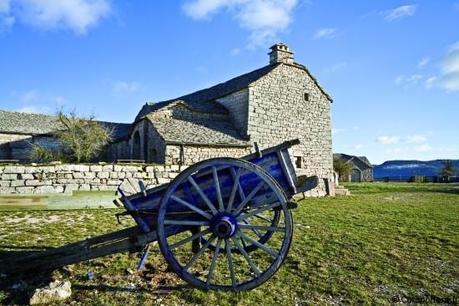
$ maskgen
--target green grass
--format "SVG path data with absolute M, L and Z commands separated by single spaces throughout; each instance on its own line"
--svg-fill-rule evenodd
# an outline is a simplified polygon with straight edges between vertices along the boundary
M 173 273 L 166 271 L 166 264 L 156 246 L 150 257 L 150 271 L 142 274 L 132 273 L 128 269 L 135 270 L 137 259 L 135 255 L 121 254 L 94 260 L 55 271 L 50 277 L 70 279 L 74 291 L 72 297 L 76 304 L 102 305 L 113 304 L 153 304 L 174 305 L 179 304 L 236 305 L 353 304 L 390 304 L 398 302 L 407 303 L 459 303 L 459 186 L 438 184 L 407 184 L 369 183 L 346 185 L 354 195 L 347 197 L 306 199 L 300 202 L 298 207 L 294 212 L 294 239 L 288 258 L 273 278 L 257 289 L 244 293 L 207 292 L 183 286 L 183 282 Z M 15 250 L 35 246 L 56 246 L 122 228 L 112 216 L 117 210 L 68 210 L 64 211 L 46 211 L 0 212 L 0 253 L 7 254 Z M 0 288 L 0 304 L 26 302 L 35 285 L 49 281 L 44 275 L 27 281 L 16 290 L 11 288 L 11 280 L 3 278 L 4 289 Z M 85 276 L 88 271 L 95 272 L 94 280 L 87 280 Z M 166 287 L 176 288 L 165 293 L 161 290 Z

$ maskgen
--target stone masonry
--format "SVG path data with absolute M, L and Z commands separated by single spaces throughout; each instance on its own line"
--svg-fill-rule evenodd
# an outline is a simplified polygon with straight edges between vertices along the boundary
M 296 138 L 300 139 L 300 145 L 295 146 L 291 153 L 292 160 L 295 164 L 298 158 L 298 170 L 307 175 L 317 175 L 323 178 L 332 178 L 333 173 L 330 104 L 329 100 L 317 87 L 308 73 L 304 70 L 288 64 L 284 64 L 277 67 L 270 73 L 251 85 L 249 91 L 250 100 L 249 105 L 248 133 L 253 141 L 257 141 L 262 148 L 273 146 L 290 139 Z
M 135 178 L 143 180 L 147 186 L 151 187 L 159 184 L 167 183 L 178 175 L 179 171 L 185 168 L 174 165 L 169 166 L 155 165 L 103 165 L 95 164 L 89 165 L 63 164 L 61 165 L 43 165 L 38 166 L 24 165 L 12 165 L 0 166 L 0 194 L 32 194 L 55 193 L 71 193 L 74 191 L 115 191 L 118 185 L 126 178 Z

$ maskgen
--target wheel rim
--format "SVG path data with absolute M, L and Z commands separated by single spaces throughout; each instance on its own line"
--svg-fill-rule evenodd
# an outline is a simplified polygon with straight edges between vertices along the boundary
M 287 199 L 273 178 L 261 168 L 246 161 L 228 158 L 217 158 L 198 163 L 182 172 L 169 186 L 162 198 L 158 214 L 157 232 L 160 248 L 165 258 L 173 270 L 184 280 L 197 287 L 204 289 L 233 290 L 247 290 L 259 286 L 275 273 L 287 255 L 292 235 L 292 217 L 286 205 Z M 169 229 L 181 227 L 185 230 L 176 235 L 168 235 Z M 195 242 L 202 242 L 193 252 L 192 247 Z M 245 196 L 238 195 L 240 188 Z

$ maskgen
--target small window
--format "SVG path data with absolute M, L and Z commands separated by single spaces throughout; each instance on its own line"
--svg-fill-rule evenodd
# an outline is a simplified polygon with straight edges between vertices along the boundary
M 304 99 L 305 101 L 309 101 L 309 93 L 304 93 Z
M 302 168 L 303 164 L 303 158 L 300 156 L 296 156 L 295 159 L 295 164 L 296 168 Z

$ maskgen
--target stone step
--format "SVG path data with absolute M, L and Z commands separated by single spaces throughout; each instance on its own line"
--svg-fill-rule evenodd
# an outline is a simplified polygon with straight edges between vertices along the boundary
M 338 196 L 347 196 L 351 195 L 350 191 L 345 188 L 341 186 L 336 186 L 335 189 L 335 195 Z

